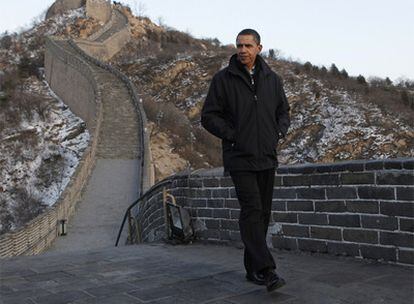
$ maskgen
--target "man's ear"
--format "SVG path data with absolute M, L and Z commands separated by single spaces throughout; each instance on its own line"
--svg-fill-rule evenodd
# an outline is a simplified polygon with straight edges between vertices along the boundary
M 260 43 L 258 46 L 259 50 L 259 52 L 261 52 L 263 47 Z

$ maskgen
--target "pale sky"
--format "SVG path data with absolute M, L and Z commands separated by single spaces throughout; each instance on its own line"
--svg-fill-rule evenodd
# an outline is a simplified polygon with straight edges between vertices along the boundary
M 185 0 L 125 0 L 119 1 L 130 5 L 133 11 L 139 10 L 156 22 L 161 18 L 166 25 L 188 32 L 198 38 L 204 37 L 217 38 L 224 44 L 233 43 L 238 32 L 244 28 L 254 28 L 261 34 L 264 50 L 272 48 L 281 50 L 283 55 L 303 62 L 308 61 L 314 64 L 329 66 L 334 62 L 339 69 L 345 68 L 350 75 L 389 77 L 393 80 L 402 76 L 414 79 L 414 0 L 282 0 L 259 0 L 253 1 L 237 0 L 211 0 L 207 1 Z M 0 0 L 0 32 L 15 30 L 19 27 L 30 24 L 31 20 L 46 10 L 53 0 Z

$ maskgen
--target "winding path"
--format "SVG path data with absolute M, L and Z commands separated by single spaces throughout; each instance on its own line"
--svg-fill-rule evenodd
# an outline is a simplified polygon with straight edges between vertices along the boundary
M 119 10 L 115 9 L 113 10 L 114 16 L 114 21 L 111 27 L 106 31 L 105 31 L 100 35 L 93 40 L 93 41 L 98 42 L 103 42 L 119 31 L 120 31 L 124 28 L 127 23 L 128 25 L 128 21 L 127 17 L 122 14 Z
M 139 145 L 139 126 L 137 114 L 130 95 L 126 86 L 118 77 L 106 70 L 88 61 L 88 63 L 95 76 L 101 92 L 103 107 L 103 120 L 99 138 L 96 164 L 81 200 L 78 204 L 75 213 L 67 227 L 67 235 L 58 238 L 49 250 L 53 252 L 62 252 L 85 249 L 95 249 L 114 246 L 120 223 L 127 207 L 137 198 L 140 184 Z M 66 41 L 58 41 L 59 45 L 66 51 L 76 56 L 80 56 L 77 50 Z M 117 29 L 112 29 L 101 34 L 115 33 Z M 115 22 L 114 27 L 119 23 Z

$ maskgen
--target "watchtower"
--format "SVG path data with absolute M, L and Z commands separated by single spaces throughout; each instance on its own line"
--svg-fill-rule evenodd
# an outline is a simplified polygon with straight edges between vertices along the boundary
M 111 2 L 108 0 L 87 0 L 86 3 L 86 16 L 94 18 L 105 23 L 110 20 L 111 14 Z

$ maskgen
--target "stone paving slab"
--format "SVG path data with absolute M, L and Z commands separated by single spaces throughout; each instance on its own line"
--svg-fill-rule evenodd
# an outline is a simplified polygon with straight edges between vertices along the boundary
M 273 251 L 277 266 L 277 271 L 287 281 L 287 285 L 271 293 L 266 292 L 265 287 L 255 285 L 245 280 L 242 263 L 244 251 L 233 247 L 199 244 L 173 246 L 159 243 L 141 245 L 106 248 L 99 251 L 86 250 L 74 252 L 49 252 L 38 256 L 9 258 L 0 260 L 0 304 L 19 303 L 43 304 L 50 303 L 56 304 L 63 303 L 83 304 L 90 303 L 149 303 L 153 304 L 169 303 L 192 303 L 229 304 L 233 303 L 334 304 L 414 303 L 414 268 L 383 264 L 376 262 L 351 258 L 301 252 L 293 252 L 277 250 Z
M 74 215 L 68 225 L 67 230 L 67 235 L 58 237 L 47 251 L 64 252 L 86 249 L 90 250 L 114 246 L 116 241 L 119 228 L 125 213 L 130 204 L 136 200 L 138 196 L 139 174 L 139 161 L 136 159 L 98 159 L 81 200 L 78 204 Z M 122 234 L 125 238 L 126 233 Z

